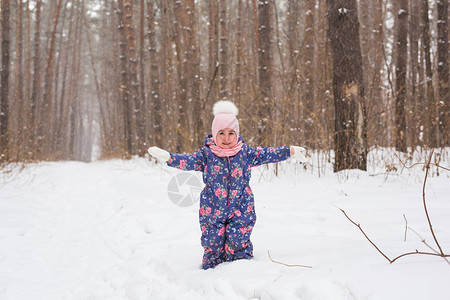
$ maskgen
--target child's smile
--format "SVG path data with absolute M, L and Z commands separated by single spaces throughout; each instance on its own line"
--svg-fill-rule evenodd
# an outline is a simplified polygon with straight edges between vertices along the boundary
M 236 132 L 232 129 L 226 128 L 227 129 L 220 130 L 217 135 L 216 138 L 216 142 L 218 146 L 224 149 L 229 149 L 235 146 L 237 142 L 237 136 Z

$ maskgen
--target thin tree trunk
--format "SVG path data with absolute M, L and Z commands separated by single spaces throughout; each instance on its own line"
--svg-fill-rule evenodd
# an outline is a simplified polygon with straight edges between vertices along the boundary
M 30 102 L 31 110 L 30 116 L 31 114 L 30 142 L 30 146 L 34 158 L 37 153 L 37 133 L 35 129 L 36 125 L 37 113 L 37 104 L 39 103 L 41 90 L 40 86 L 41 84 L 40 52 L 40 38 L 41 10 L 42 2 L 41 0 L 37 0 L 35 8 L 35 21 L 34 44 L 33 71 L 32 89 L 31 96 L 31 104 Z
M 131 94 L 132 102 L 131 107 L 134 107 L 134 115 L 132 120 L 135 127 L 132 132 L 134 133 L 132 136 L 132 150 L 130 154 L 137 154 L 141 156 L 146 152 L 143 143 L 145 139 L 144 137 L 145 133 L 145 127 L 142 109 L 144 105 L 139 97 L 139 84 L 137 75 L 138 69 L 138 65 L 135 37 L 135 28 L 133 20 L 133 0 L 123 0 L 124 4 L 124 24 L 127 43 L 128 62 L 129 78 L 128 76 L 129 84 L 129 93 Z
M 219 0 L 219 62 L 219 73 L 220 77 L 219 84 L 219 98 L 223 100 L 228 99 L 229 95 L 228 80 L 228 67 L 229 59 L 228 55 L 229 41 L 229 36 L 227 28 L 227 8 L 228 0 Z
M 23 38 L 23 2 L 19 1 L 17 10 L 18 10 L 17 22 L 16 23 L 17 33 L 16 37 L 17 41 L 17 50 L 16 85 L 15 85 L 17 100 L 17 119 L 21 121 L 17 125 L 17 137 L 15 143 L 18 148 L 15 152 L 16 161 L 23 159 L 24 147 L 25 145 L 22 143 L 27 122 L 24 118 L 26 114 L 25 107 L 26 102 L 24 98 L 24 79 L 23 56 L 24 51 L 23 46 L 24 39 Z
M 431 59 L 430 36 L 430 29 L 428 11 L 428 0 L 422 0 L 422 35 L 423 49 L 425 57 L 426 90 L 427 112 L 428 112 L 427 121 L 427 125 L 428 129 L 427 133 L 428 137 L 427 141 L 429 147 L 436 147 L 437 143 L 437 139 L 436 130 L 437 130 L 436 113 L 437 107 L 435 102 L 433 84 L 433 75 Z
M 397 16 L 398 23 L 397 28 L 397 47 L 396 70 L 396 89 L 395 122 L 396 126 L 395 131 L 396 132 L 395 139 L 395 144 L 398 151 L 407 152 L 406 139 L 406 112 L 405 114 L 407 92 L 406 79 L 407 40 L 408 30 L 407 24 L 408 18 L 408 0 L 401 0 Z
M 243 28 L 242 23 L 243 5 L 242 0 L 238 0 L 238 14 L 236 28 L 236 64 L 235 79 L 234 100 L 238 106 L 241 102 L 241 98 L 242 90 L 241 85 L 243 75 L 242 68 L 244 58 L 243 57 L 243 50 L 242 52 L 243 44 Z
M 177 71 L 179 86 L 178 84 L 177 92 L 179 121 L 179 126 L 176 127 L 177 133 L 177 139 L 176 152 L 188 151 L 190 147 L 189 138 L 190 134 L 187 109 L 188 105 L 187 93 L 188 89 L 186 72 L 187 68 L 187 61 L 184 56 L 185 50 L 183 47 L 181 29 L 182 25 L 183 11 L 184 5 L 179 1 L 174 3 L 173 10 L 174 21 L 173 28 L 173 41 L 175 45 Z
M 313 66 L 315 46 L 314 38 L 315 36 L 314 26 L 315 0 L 310 0 L 306 2 L 306 15 L 303 46 L 303 55 L 302 55 L 304 91 L 302 97 L 302 104 L 305 137 L 304 144 L 309 147 L 314 147 L 316 143 L 316 136 L 315 132 L 317 128 L 318 124 L 314 124 L 316 118 L 314 106 L 314 71 Z
M 54 144 L 53 137 L 51 136 L 54 121 L 53 111 L 52 104 L 52 93 L 54 78 L 54 63 L 55 53 L 56 35 L 59 18 L 62 5 L 62 0 L 58 0 L 55 9 L 55 14 L 53 17 L 53 25 L 51 34 L 46 67 L 46 73 L 44 81 L 44 91 L 42 101 L 42 105 L 40 109 L 40 116 L 38 124 L 38 133 L 41 138 L 39 140 L 38 147 L 47 154 L 52 153 L 51 149 Z
M 423 120 L 422 116 L 423 110 L 421 107 L 422 101 L 419 96 L 419 85 L 418 78 L 420 70 L 419 69 L 419 32 L 416 25 L 420 23 L 418 0 L 410 0 L 409 3 L 409 29 L 408 27 L 410 60 L 409 73 L 409 81 L 410 88 L 409 97 L 411 108 L 414 112 L 411 116 L 411 125 L 409 129 L 410 142 L 412 147 L 419 145 L 423 145 L 423 132 L 421 128 L 423 128 Z
M 272 25 L 273 0 L 270 0 L 258 3 L 258 39 L 259 47 L 258 57 L 259 61 L 258 65 L 259 81 L 259 85 L 260 93 L 258 117 L 261 119 L 258 127 L 258 136 L 259 144 L 263 144 L 267 145 L 271 143 L 273 122 L 271 109 L 272 103 L 271 99 L 272 97 L 272 53 L 271 49 Z
M 148 148 L 147 130 L 146 113 L 145 109 L 147 106 L 146 96 L 145 89 L 146 91 L 145 70 L 145 66 L 144 62 L 145 58 L 145 50 L 144 52 L 145 44 L 145 38 L 144 40 L 145 32 L 145 0 L 140 0 L 140 10 L 139 33 L 139 97 L 138 97 L 140 105 L 140 119 L 142 128 L 140 129 L 142 136 L 140 136 L 140 142 L 137 147 L 142 151 L 141 155 L 144 155 L 146 153 L 145 149 Z
M 437 4 L 438 16 L 438 43 L 437 47 L 438 65 L 439 89 L 438 87 L 439 95 L 439 106 L 438 104 L 439 112 L 438 118 L 439 124 L 439 133 L 438 146 L 442 147 L 449 146 L 450 141 L 449 130 L 450 132 L 449 123 L 450 104 L 449 85 L 449 72 L 448 49 L 448 0 L 438 0 Z
M 1 0 L 1 13 L 2 17 L 1 24 L 2 28 L 1 43 L 2 58 L 1 60 L 0 91 L 0 161 L 4 161 L 9 159 L 8 149 L 9 137 L 9 130 L 8 126 L 9 118 L 9 80 L 10 75 L 9 71 L 10 65 L 10 0 Z
M 132 121 L 132 105 L 130 97 L 129 76 L 127 60 L 128 60 L 128 48 L 126 31 L 125 27 L 124 14 L 124 0 L 118 0 L 119 10 L 118 8 L 117 12 L 119 19 L 120 46 L 120 65 L 121 83 L 120 88 L 121 100 L 123 108 L 124 116 L 124 133 L 126 148 L 129 155 L 133 153 L 133 145 L 132 138 L 133 140 L 132 128 L 133 130 Z
M 153 6 L 153 1 L 148 1 L 147 4 L 148 30 L 150 60 L 150 101 L 151 115 L 153 116 L 152 120 L 151 133 L 153 143 L 158 146 L 162 147 L 163 137 L 162 114 L 161 112 L 162 108 L 162 100 L 160 94 L 160 88 L 159 63 L 158 57 L 156 36 L 155 27 L 156 20 L 155 19 L 155 14 Z
M 287 103 L 290 108 L 287 112 L 287 121 L 290 126 L 286 126 L 290 130 L 284 131 L 288 136 L 287 140 L 290 142 L 303 142 L 303 135 L 301 138 L 300 126 L 299 122 L 304 118 L 300 117 L 302 112 L 301 107 L 301 100 L 299 94 L 301 81 L 298 63 L 300 55 L 300 33 L 299 29 L 300 17 L 300 3 L 296 0 L 288 0 L 287 29 L 288 27 L 287 36 L 289 62 L 288 67 L 288 78 L 289 86 L 287 94 Z
M 219 25 L 218 4 L 217 0 L 210 0 L 208 6 L 209 23 L 208 30 L 209 41 L 208 42 L 208 88 L 206 101 L 207 101 L 208 107 L 212 107 L 213 101 L 217 96 L 217 76 L 219 65 Z

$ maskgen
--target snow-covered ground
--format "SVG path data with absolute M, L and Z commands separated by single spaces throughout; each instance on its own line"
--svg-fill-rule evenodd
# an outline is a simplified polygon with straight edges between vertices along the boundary
M 207 271 L 200 270 L 202 254 L 198 221 L 198 203 L 190 207 L 178 207 L 168 199 L 167 184 L 178 171 L 143 159 L 134 159 L 129 161 L 65 162 L 31 164 L 22 169 L 16 167 L 0 174 L 0 300 L 121 299 L 334 299 L 450 299 L 450 264 L 439 257 L 411 255 L 390 264 L 369 243 L 357 228 L 347 220 L 338 208 L 344 209 L 351 218 L 358 222 L 374 242 L 391 258 L 409 251 L 430 251 L 413 231 L 408 230 L 405 243 L 405 215 L 409 226 L 423 237 L 427 243 L 436 248 L 427 223 L 422 202 L 422 186 L 425 173 L 420 166 L 410 170 L 402 168 L 397 163 L 398 170 L 387 175 L 383 167 L 372 166 L 370 172 L 346 171 L 336 174 L 329 170 L 319 177 L 316 171 L 304 170 L 301 165 L 287 162 L 280 164 L 276 178 L 272 168 L 254 168 L 251 185 L 255 194 L 258 221 L 252 235 L 255 251 L 255 260 L 226 263 Z M 450 254 L 450 172 L 442 170 L 440 176 L 429 177 L 426 187 L 427 202 L 434 230 L 444 252 Z M 272 262 L 268 255 L 268 250 L 273 260 L 291 265 L 309 265 L 313 268 L 290 267 Z

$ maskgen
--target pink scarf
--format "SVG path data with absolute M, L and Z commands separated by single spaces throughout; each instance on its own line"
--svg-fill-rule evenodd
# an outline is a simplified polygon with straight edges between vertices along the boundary
M 230 157 L 236 155 L 241 149 L 243 145 L 243 141 L 239 141 L 235 146 L 229 149 L 225 149 L 220 147 L 213 143 L 209 145 L 209 146 L 211 150 L 216 156 L 221 157 Z

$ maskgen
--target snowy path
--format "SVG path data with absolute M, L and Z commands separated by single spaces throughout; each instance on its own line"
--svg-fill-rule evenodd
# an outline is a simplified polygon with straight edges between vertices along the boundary
M 409 225 L 432 243 L 421 204 L 422 173 L 384 178 L 380 176 L 371 177 L 361 172 L 350 173 L 350 179 L 344 181 L 334 174 L 321 178 L 285 165 L 280 178 L 273 178 L 266 169 L 254 169 L 252 187 L 256 196 L 257 222 L 253 236 L 255 259 L 224 264 L 213 270 L 203 271 L 199 269 L 202 255 L 196 205 L 188 208 L 177 207 L 169 201 L 166 191 L 168 181 L 177 171 L 139 159 L 129 161 L 109 161 L 86 164 L 77 162 L 43 163 L 29 166 L 17 174 L 2 175 L 0 179 L 0 300 L 34 299 L 102 299 L 307 299 L 449 299 L 450 266 L 439 257 L 411 256 L 390 266 L 335 207 L 343 207 L 391 257 L 406 251 L 426 250 L 418 238 L 410 231 L 407 242 L 403 242 L 404 226 L 403 213 L 407 216 Z M 434 227 L 443 248 L 450 253 L 450 180 L 446 175 L 428 179 L 428 199 Z M 269 249 L 273 259 L 286 263 L 313 265 L 312 269 L 288 267 L 271 262 L 266 254 Z

